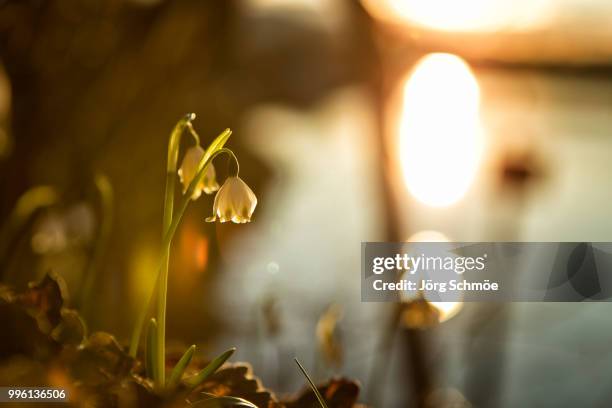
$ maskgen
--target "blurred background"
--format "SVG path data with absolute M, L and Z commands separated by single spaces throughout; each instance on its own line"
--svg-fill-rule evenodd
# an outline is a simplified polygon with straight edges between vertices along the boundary
M 611 241 L 612 101 L 612 4 L 604 0 L 265 0 L 187 1 L 153 0 L 0 1 L 0 269 L 3 281 L 22 287 L 52 270 L 66 279 L 71 304 L 83 311 L 90 330 L 110 331 L 126 344 L 139 307 L 152 286 L 160 247 L 167 140 L 173 125 L 188 111 L 198 115 L 194 125 L 206 143 L 227 126 L 235 131 L 229 143 L 241 161 L 241 175 L 260 200 L 250 225 L 206 224 L 213 198 L 198 199 L 190 208 L 173 244 L 169 286 L 168 344 L 199 344 L 207 355 L 236 345 L 236 360 L 249 361 L 266 386 L 282 394 L 297 391 L 304 381 L 291 359 L 299 357 L 318 381 L 335 374 L 356 378 L 362 383 L 361 401 L 378 407 L 423 407 L 610 406 L 612 373 L 610 309 L 609 304 L 377 304 L 360 302 L 360 242 L 365 241 L 449 240 L 458 241 Z M 222 159 L 216 164 L 220 181 L 228 172 Z

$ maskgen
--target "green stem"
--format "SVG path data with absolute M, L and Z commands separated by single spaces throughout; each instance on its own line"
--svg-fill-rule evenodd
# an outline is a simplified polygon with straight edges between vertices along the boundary
M 154 354 L 157 347 L 156 342 L 156 334 L 157 326 L 155 318 L 151 318 L 147 330 L 145 348 L 145 366 L 146 372 L 149 378 L 154 378 L 158 375 L 157 372 L 159 368 L 156 367 L 155 354 Z
M 163 238 L 167 235 L 172 223 L 174 204 L 175 185 L 181 136 L 185 128 L 189 126 L 190 122 L 195 119 L 195 114 L 191 113 L 184 116 L 177 124 L 173 130 L 169 139 L 166 178 L 164 206 L 163 221 Z M 164 246 L 162 269 L 159 278 L 157 313 L 157 328 L 156 351 L 155 357 L 157 370 L 155 381 L 159 389 L 163 388 L 165 381 L 165 339 L 166 317 L 167 289 L 170 248 L 170 244 Z
M 191 122 L 190 121 L 187 125 L 187 128 L 193 138 L 196 145 L 200 145 L 200 140 L 199 135 L 195 131 L 193 127 Z

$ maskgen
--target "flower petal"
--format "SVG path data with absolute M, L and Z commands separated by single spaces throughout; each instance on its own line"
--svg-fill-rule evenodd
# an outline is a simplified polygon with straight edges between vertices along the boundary
M 243 223 L 250 222 L 251 217 L 257 204 L 257 199 L 253 192 L 243 180 L 236 176 L 234 177 L 228 177 L 217 193 L 213 207 L 213 217 L 209 217 L 210 221 L 214 221 L 217 217 L 221 223 L 230 221 L 236 223 Z

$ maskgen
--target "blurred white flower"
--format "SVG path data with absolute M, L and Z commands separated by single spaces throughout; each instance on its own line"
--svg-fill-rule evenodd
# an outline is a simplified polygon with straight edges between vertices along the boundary
M 257 204 L 257 198 L 253 192 L 244 181 L 237 176 L 228 177 L 215 196 L 213 207 L 213 215 L 205 220 L 208 222 L 213 222 L 218 219 L 222 222 L 231 221 L 235 223 L 244 223 L 249 222 Z
M 91 205 L 84 202 L 80 202 L 69 207 L 64 214 L 64 219 L 67 236 L 72 244 L 86 244 L 92 241 L 96 234 L 97 225 L 95 212 Z
M 180 180 L 183 185 L 183 194 L 186 193 L 190 183 L 196 175 L 198 169 L 198 165 L 206 152 L 204 150 L 200 145 L 189 148 L 186 152 L 178 172 Z M 203 191 L 207 194 L 210 194 L 219 189 L 219 186 L 216 180 L 216 173 L 213 164 L 209 163 L 205 174 L 201 182 L 196 187 L 192 195 L 192 200 L 197 200 Z
M 40 254 L 58 253 L 75 246 L 80 246 L 89 244 L 95 236 L 96 230 L 96 216 L 92 207 L 87 203 L 81 202 L 71 206 L 67 209 L 63 211 L 55 210 L 45 214 L 35 226 L 31 241 L 32 248 L 35 253 Z
M 46 215 L 36 227 L 31 239 L 31 246 L 34 252 L 38 254 L 57 253 L 65 249 L 68 244 L 67 230 L 65 221 L 60 214 L 54 212 Z

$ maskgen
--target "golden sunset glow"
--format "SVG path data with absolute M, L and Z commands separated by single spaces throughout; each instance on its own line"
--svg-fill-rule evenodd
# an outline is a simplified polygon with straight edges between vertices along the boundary
M 451 205 L 464 196 L 474 177 L 480 158 L 482 147 L 482 132 L 479 114 L 479 87 L 471 71 L 465 62 L 456 55 L 437 53 L 425 56 L 417 65 L 403 87 L 403 103 L 400 114 L 399 133 L 400 158 L 405 181 L 409 191 L 419 201 L 430 206 L 439 207 Z
M 431 0 L 427 1 L 415 0 L 362 0 L 366 7 L 374 16 L 382 20 L 418 25 L 433 29 L 451 31 L 492 31 L 512 28 L 515 29 L 532 27 L 544 21 L 550 0 L 465 0 L 461 1 L 451 0 Z

